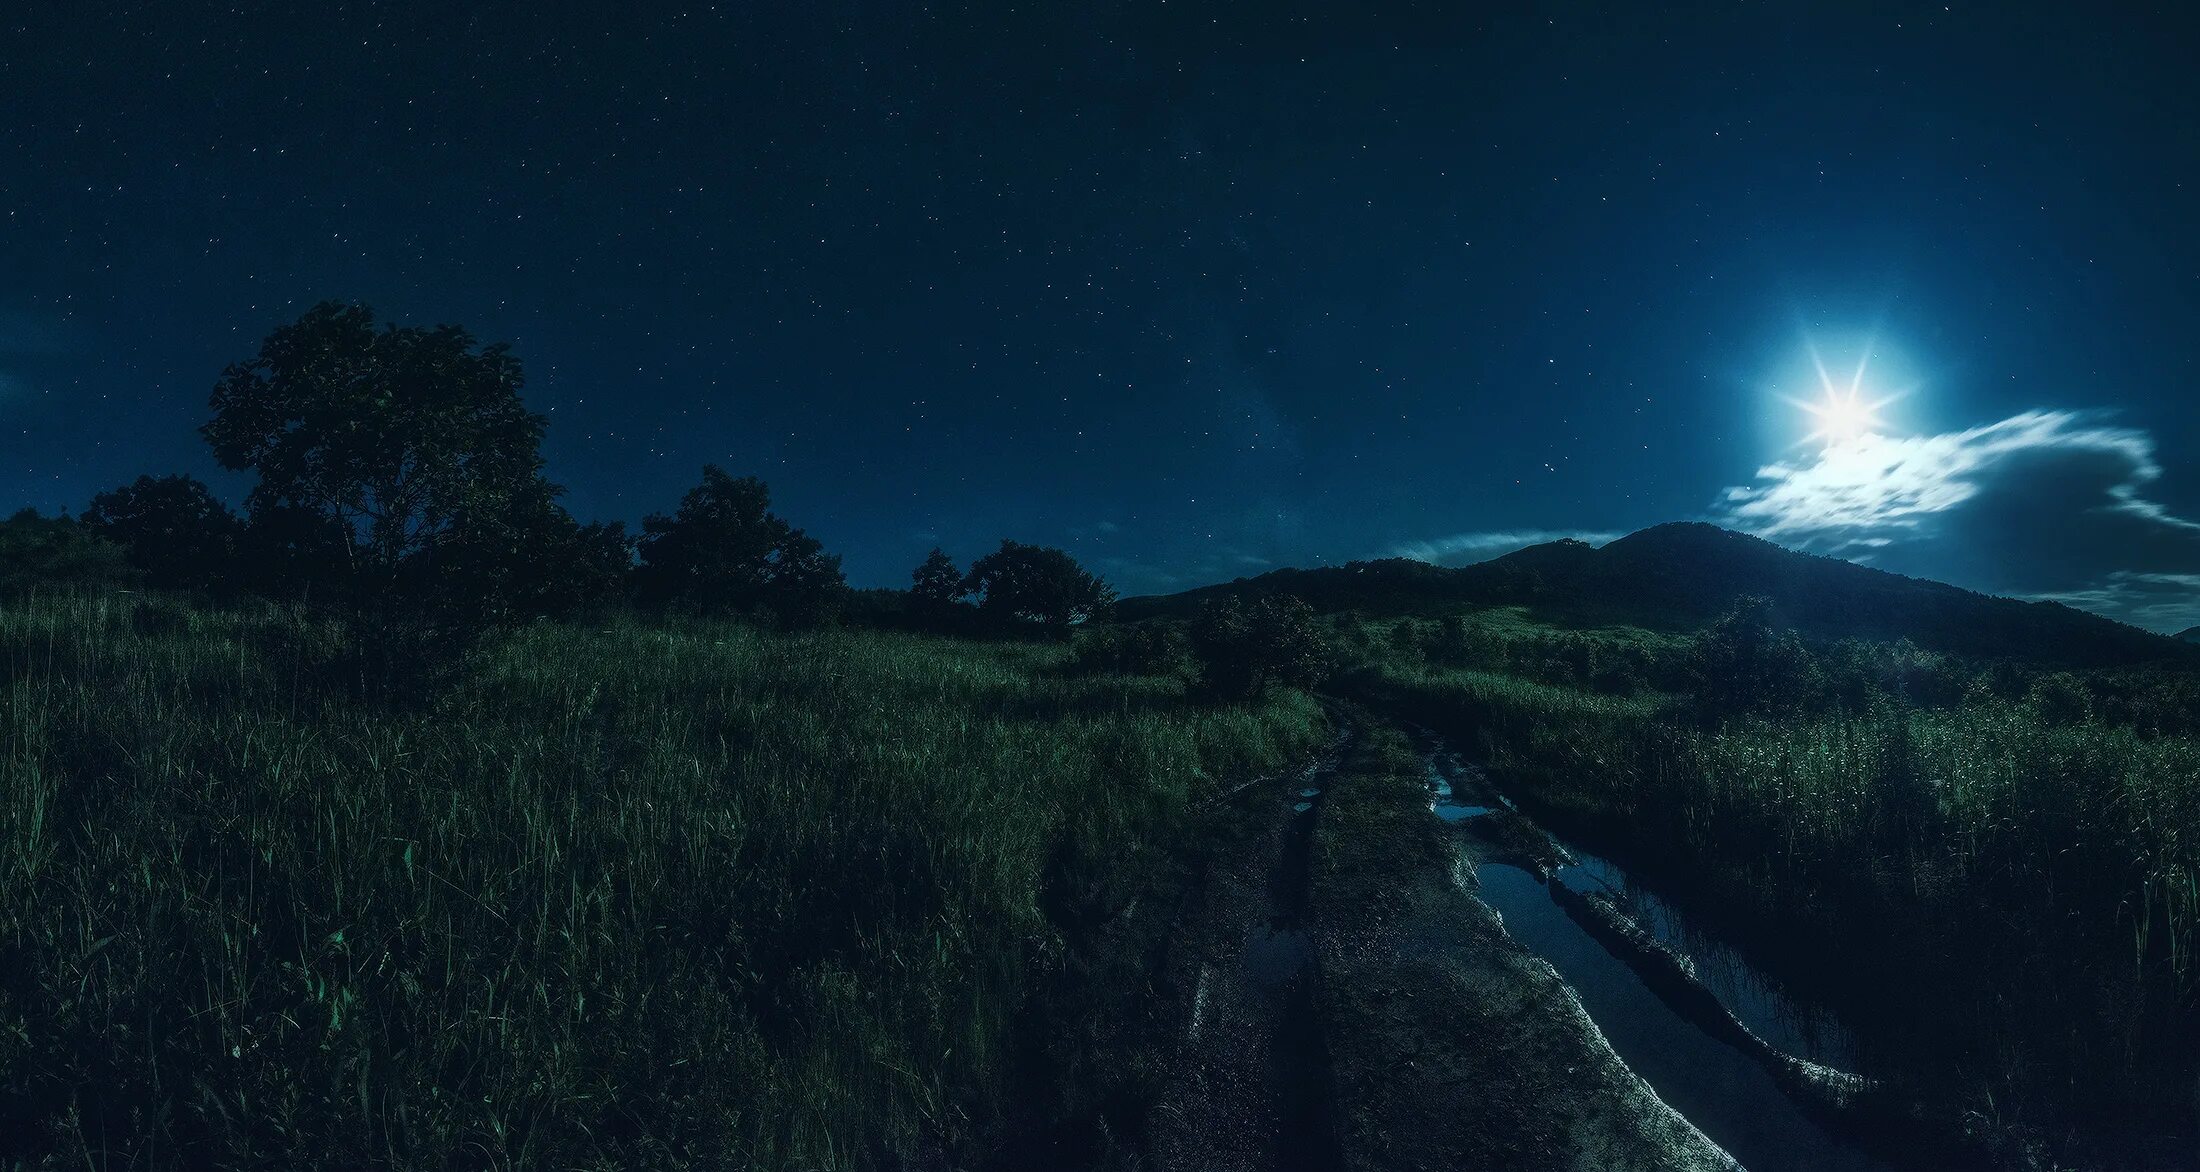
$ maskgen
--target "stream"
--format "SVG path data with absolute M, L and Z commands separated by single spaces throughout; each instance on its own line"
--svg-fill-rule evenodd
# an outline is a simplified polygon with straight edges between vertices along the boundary
M 1508 935 L 1556 968 L 1618 1055 L 1670 1105 L 1753 1172 L 1886 1171 L 1888 1166 L 1826 1130 L 1785 1093 L 1762 1065 L 1673 1010 L 1625 963 L 1568 915 L 1536 873 L 1504 863 L 1484 862 L 1475 869 L 1482 899 L 1500 914 Z M 1837 1020 L 1793 1000 L 1731 947 L 1637 882 L 1620 867 L 1551 836 L 1577 860 L 1557 871 L 1553 881 L 1578 891 L 1606 891 L 1662 943 L 1692 960 L 1703 983 L 1751 1032 L 1782 1051 L 1833 1068 L 1854 1071 L 1855 1042 Z M 1462 795 L 1496 792 L 1440 741 L 1425 740 L 1432 814 L 1456 825 L 1487 816 L 1494 807 L 1470 803 Z

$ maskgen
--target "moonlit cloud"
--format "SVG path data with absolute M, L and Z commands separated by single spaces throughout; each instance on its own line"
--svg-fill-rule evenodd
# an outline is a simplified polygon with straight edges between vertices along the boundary
M 1713 520 L 1784 544 L 1997 592 L 2058 600 L 2164 631 L 2200 620 L 2200 523 L 2176 514 L 2149 494 L 2164 472 L 2150 433 L 2112 423 L 2098 413 L 2039 409 L 1964 431 L 1909 437 L 1866 435 L 1800 459 L 1765 466 L 1752 484 L 1728 488 L 1715 506 Z
M 1914 533 L 1929 519 L 1954 509 L 1977 497 L 2010 462 L 2027 454 L 2045 452 L 2089 454 L 2123 467 L 2121 479 L 2108 486 L 2109 507 L 2176 526 L 2200 530 L 2200 525 L 2173 517 L 2140 493 L 2161 474 L 2151 437 L 2139 430 L 2102 425 L 2074 411 L 2033 411 L 1964 432 L 1912 437 L 1866 436 L 1827 448 L 1811 461 L 1761 467 L 1756 485 L 1728 488 L 1723 510 L 1730 523 L 1767 537 L 1837 545 L 1889 540 L 1888 531 Z
M 1561 530 L 1507 530 L 1468 532 L 1430 539 L 1403 543 L 1392 548 L 1387 556 L 1408 558 L 1440 565 L 1462 565 L 1489 559 L 1533 545 L 1569 538 L 1599 545 L 1620 537 L 1620 533 Z

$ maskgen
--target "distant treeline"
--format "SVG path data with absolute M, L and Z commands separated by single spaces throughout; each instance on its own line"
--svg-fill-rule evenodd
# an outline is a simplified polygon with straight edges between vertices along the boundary
M 324 302 L 266 337 L 257 355 L 222 372 L 202 434 L 221 466 L 256 477 L 240 515 L 193 476 L 148 476 L 94 497 L 75 519 L 21 512 L 0 525 L 0 592 L 16 595 L 37 584 L 139 584 L 218 597 L 245 595 L 320 604 L 370 621 L 456 634 L 527 618 L 566 616 L 621 604 L 760 619 L 802 627 L 857 613 L 889 625 L 1064 631 L 1111 606 L 1114 591 L 1061 550 L 1007 541 L 963 571 L 939 549 L 915 570 L 909 592 L 850 592 L 837 555 L 773 511 L 766 484 L 710 466 L 670 513 L 648 515 L 637 535 L 620 522 L 581 523 L 559 504 L 563 489 L 546 478 L 540 447 L 547 421 L 521 403 L 522 364 L 503 344 L 481 345 L 463 328 L 381 325 L 365 306 Z

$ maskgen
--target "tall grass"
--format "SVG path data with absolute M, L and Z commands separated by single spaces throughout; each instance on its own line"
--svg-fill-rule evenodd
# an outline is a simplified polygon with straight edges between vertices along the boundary
M 1400 656 L 1365 667 L 1353 685 L 1374 702 L 1467 739 L 1548 811 L 1692 887 L 1690 894 L 1750 929 L 1875 1032 L 1886 1073 L 1915 1077 L 2006 1114 L 2048 1123 L 2193 1129 L 2200 1101 L 2200 741 L 2074 713 L 2047 694 L 2012 701 L 1978 688 L 1947 708 L 1920 708 L 1892 689 L 1858 710 L 1831 708 L 1781 720 L 1738 718 L 1706 726 L 1695 705 L 1650 693 L 1619 697 Z
M 988 1120 L 1025 999 L 1064 945 L 1051 902 L 1171 831 L 1177 815 L 1233 778 L 1281 767 L 1317 740 L 1320 713 L 1301 697 L 1248 708 L 1195 706 L 1168 680 L 1068 675 L 1060 648 L 851 632 L 779 635 L 734 625 L 535 627 L 481 647 L 434 693 L 391 704 L 350 687 L 340 632 L 282 610 L 211 613 L 117 595 L 85 595 L 0 610 L 6 713 L 0 717 L 0 1135 L 29 1161 L 109 1167 L 367 1162 L 436 1167 L 862 1166 L 965 1139 Z
M 1657 728 L 1662 703 L 1652 695 L 1615 696 L 1544 683 L 1496 671 L 1444 668 L 1421 661 L 1398 661 L 1355 673 L 1349 686 L 1377 700 L 1384 710 L 1461 735 L 1485 762 L 1510 772 L 1538 777 L 1547 788 L 1583 784 L 1600 804 L 1614 787 L 1631 788 L 1639 778 L 1643 748 Z

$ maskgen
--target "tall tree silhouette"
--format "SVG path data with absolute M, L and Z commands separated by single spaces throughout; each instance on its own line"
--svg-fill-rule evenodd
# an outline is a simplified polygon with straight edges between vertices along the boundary
M 912 573 L 911 596 L 920 607 L 936 610 L 950 605 L 966 594 L 963 573 L 942 549 L 935 547 Z
M 423 600 L 464 600 L 466 610 L 491 615 L 507 612 L 529 594 L 530 560 L 543 540 L 572 524 L 554 502 L 559 490 L 542 479 L 539 446 L 545 422 L 521 403 L 522 367 L 504 344 L 481 346 L 462 328 L 380 326 L 365 306 L 324 302 L 268 336 L 255 358 L 228 367 L 212 395 L 213 418 L 201 429 L 223 466 L 259 475 L 247 503 L 252 520 L 293 574 L 342 585 L 354 601 L 385 610 Z
M 784 620 L 797 623 L 815 622 L 835 614 L 846 588 L 838 556 L 826 554 L 820 542 L 771 512 L 769 487 L 755 477 L 733 477 L 714 465 L 705 465 L 701 483 L 686 493 L 674 514 L 645 517 L 639 551 L 642 563 L 641 582 L 645 596 L 658 603 L 681 603 L 714 613 L 766 610 Z
M 1035 625 L 1055 634 L 1065 634 L 1072 625 L 1097 617 L 1113 604 L 1116 594 L 1107 584 L 1080 566 L 1071 555 L 1060 549 L 1007 541 L 998 550 L 975 561 L 963 584 L 964 592 L 980 595 L 980 611 L 1006 621 Z

